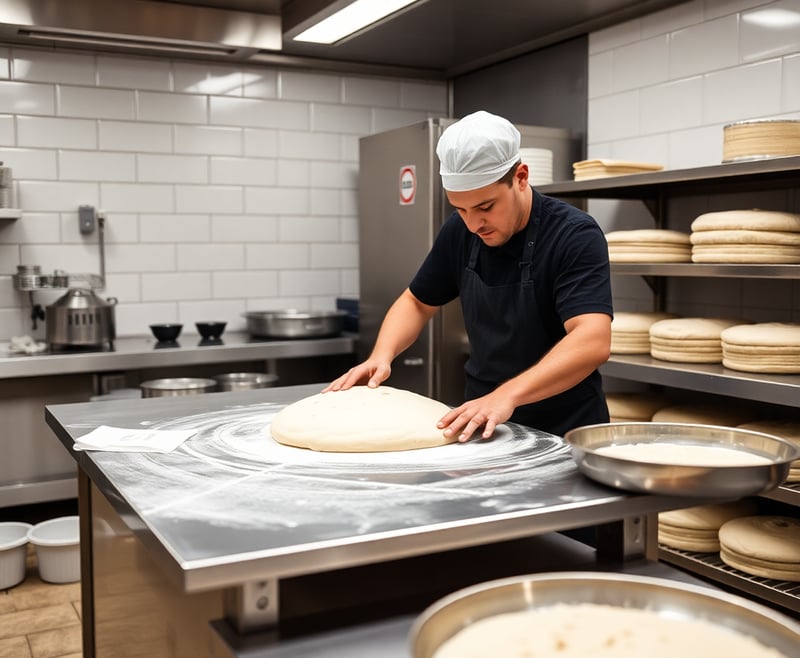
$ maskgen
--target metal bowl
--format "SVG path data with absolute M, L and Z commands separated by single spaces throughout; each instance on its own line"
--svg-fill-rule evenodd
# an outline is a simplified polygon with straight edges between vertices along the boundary
M 601 424 L 580 427 L 566 432 L 564 439 L 571 446 L 573 457 L 580 471 L 593 480 L 621 489 L 670 495 L 736 498 L 759 494 L 775 488 L 786 480 L 792 460 L 800 458 L 800 449 L 788 440 L 760 432 L 728 427 L 694 424 L 643 422 Z M 733 449 L 768 458 L 772 463 L 743 466 L 693 466 L 645 462 L 597 453 L 598 449 L 613 445 L 641 443 L 654 442 Z
M 141 383 L 140 386 L 143 398 L 179 396 L 202 394 L 212 392 L 216 389 L 217 383 L 214 379 L 181 377 L 183 378 L 165 378 L 146 381 Z
M 702 620 L 752 637 L 768 647 L 773 648 L 791 657 L 795 657 L 800 640 L 800 624 L 771 609 L 738 596 L 708 588 L 685 584 L 666 579 L 617 573 L 576 572 L 556 572 L 501 579 L 466 588 L 441 599 L 429 607 L 415 620 L 410 632 L 410 643 L 413 658 L 431 658 L 444 642 L 475 621 L 496 615 L 548 607 L 553 605 L 589 603 L 647 610 L 666 617 Z
M 215 376 L 218 386 L 219 391 L 232 391 L 258 389 L 263 388 L 272 387 L 278 379 L 277 375 L 266 373 L 239 372 L 228 373 Z
M 281 311 L 256 311 L 244 313 L 247 323 L 247 330 L 251 336 L 259 338 L 299 338 L 332 336 L 341 333 L 347 315 L 347 311 L 313 311 L 283 310 Z

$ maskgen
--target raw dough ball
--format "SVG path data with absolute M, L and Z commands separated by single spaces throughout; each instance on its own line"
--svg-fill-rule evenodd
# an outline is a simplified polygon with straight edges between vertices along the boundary
M 270 430 L 275 440 L 283 444 L 329 452 L 377 452 L 407 450 L 445 445 L 455 441 L 457 437 L 445 437 L 442 430 L 436 427 L 437 421 L 451 409 L 445 404 L 409 391 L 382 386 L 373 389 L 366 386 L 356 386 L 347 390 L 317 394 L 288 405 L 273 417 Z

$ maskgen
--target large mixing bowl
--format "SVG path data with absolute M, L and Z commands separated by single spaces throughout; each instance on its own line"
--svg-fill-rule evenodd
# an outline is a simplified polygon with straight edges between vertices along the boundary
M 800 458 L 800 449 L 788 440 L 764 433 L 729 427 L 695 424 L 644 422 L 623 422 L 584 426 L 571 430 L 563 437 L 572 449 L 572 454 L 580 471 L 590 478 L 607 485 L 627 490 L 673 495 L 730 498 L 739 498 L 766 492 L 777 487 L 786 480 L 792 461 Z M 677 446 L 698 446 L 724 448 L 764 458 L 769 461 L 747 466 L 715 465 L 686 465 L 675 463 L 652 463 L 597 452 L 603 447 L 643 443 L 665 443 Z
M 616 573 L 578 572 L 554 572 L 501 579 L 466 588 L 447 596 L 430 606 L 415 621 L 409 634 L 413 658 L 432 658 L 443 643 L 473 622 L 500 614 L 539 609 L 561 604 L 594 604 L 646 610 L 665 618 L 682 618 L 703 621 L 750 636 L 764 645 L 776 649 L 791 658 L 797 658 L 800 644 L 800 624 L 771 609 L 743 598 L 710 588 L 696 586 L 665 579 Z

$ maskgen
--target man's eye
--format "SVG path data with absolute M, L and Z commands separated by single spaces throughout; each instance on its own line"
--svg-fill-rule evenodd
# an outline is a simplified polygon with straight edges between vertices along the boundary
M 485 212 L 491 210 L 494 204 L 487 204 L 489 205 L 479 207 L 480 210 Z

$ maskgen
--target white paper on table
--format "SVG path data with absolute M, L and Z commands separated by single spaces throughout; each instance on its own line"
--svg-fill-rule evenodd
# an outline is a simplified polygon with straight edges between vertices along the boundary
M 167 453 L 172 451 L 197 432 L 194 430 L 161 430 L 116 428 L 108 426 L 100 426 L 77 439 L 73 445 L 73 449 L 78 450 L 112 451 L 125 452 L 152 452 Z

